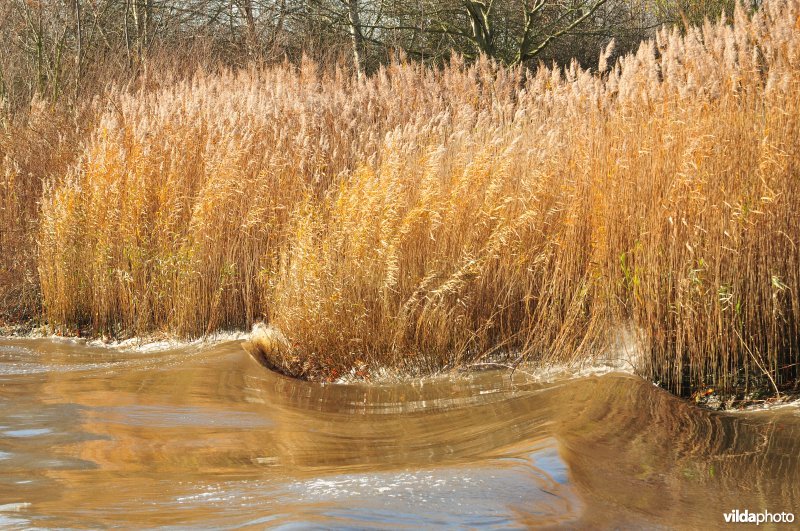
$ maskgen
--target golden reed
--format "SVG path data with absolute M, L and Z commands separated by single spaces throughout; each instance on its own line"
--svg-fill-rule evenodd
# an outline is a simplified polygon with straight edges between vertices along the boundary
M 797 381 L 800 352 L 800 1 L 774 0 L 750 18 L 740 9 L 732 20 L 684 30 L 664 29 L 634 52 L 611 62 L 605 53 L 597 70 L 504 68 L 483 59 L 468 67 L 457 59 L 442 69 L 396 63 L 361 81 L 340 72 L 322 73 L 311 63 L 197 77 L 156 90 L 117 91 L 95 106 L 96 117 L 75 161 L 64 173 L 47 181 L 34 227 L 42 310 L 48 324 L 118 336 L 163 331 L 188 337 L 268 321 L 271 364 L 297 377 L 332 378 L 358 367 L 382 365 L 418 373 L 467 364 L 495 355 L 541 362 L 578 360 L 603 352 L 621 326 L 635 331 L 645 352 L 643 374 L 682 394 L 708 384 L 729 391 L 768 386 L 780 389 Z M 4 166 L 5 184 L 14 170 Z

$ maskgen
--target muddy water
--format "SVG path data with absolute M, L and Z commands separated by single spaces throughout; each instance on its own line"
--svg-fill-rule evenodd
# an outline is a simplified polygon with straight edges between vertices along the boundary
M 50 340 L 0 340 L 0 528 L 171 527 L 439 527 L 620 527 L 711 528 L 723 525 L 723 513 L 735 509 L 800 512 L 800 412 L 792 408 L 754 414 L 720 414 L 699 410 L 636 378 L 616 374 L 542 384 L 521 374 L 485 373 L 397 385 L 316 385 L 290 380 L 265 371 L 237 343 L 153 353 L 124 352 Z

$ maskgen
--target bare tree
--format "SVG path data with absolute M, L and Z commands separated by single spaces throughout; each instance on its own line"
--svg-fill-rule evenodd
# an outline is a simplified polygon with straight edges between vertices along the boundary
M 361 77 L 364 70 L 364 37 L 362 31 L 361 21 L 358 0 L 343 0 L 346 4 L 348 12 L 349 30 L 352 38 L 352 42 L 354 63 L 354 67 L 358 76 Z
M 111 79 L 122 81 L 137 78 L 153 60 L 176 71 L 190 72 L 199 64 L 218 64 L 238 67 L 250 62 L 298 61 L 305 55 L 323 63 L 349 57 L 359 77 L 402 53 L 411 58 L 428 62 L 446 61 L 454 52 L 471 59 L 483 54 L 509 64 L 531 64 L 537 60 L 565 62 L 576 56 L 585 65 L 595 65 L 600 50 L 614 37 L 620 53 L 633 46 L 654 27 L 666 21 L 679 24 L 707 16 L 715 17 L 724 9 L 731 10 L 734 0 L 651 0 L 385 0 L 5 0 L 0 3 L 0 99 L 6 111 L 25 108 L 35 95 L 52 100 L 88 98 Z M 751 8 L 760 0 L 750 0 Z

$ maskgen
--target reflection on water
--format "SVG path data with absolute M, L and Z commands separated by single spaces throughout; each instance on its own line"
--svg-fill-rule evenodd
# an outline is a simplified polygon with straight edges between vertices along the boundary
M 0 345 L 0 527 L 194 526 L 217 527 L 267 526 L 378 527 L 480 526 L 521 527 L 716 527 L 723 524 L 722 513 L 736 509 L 800 512 L 800 414 L 792 408 L 764 413 L 729 415 L 699 410 L 634 377 L 611 375 L 543 384 L 494 372 L 391 385 L 322 385 L 295 381 L 267 372 L 236 343 L 155 353 L 123 352 L 49 340 L 1 340 Z

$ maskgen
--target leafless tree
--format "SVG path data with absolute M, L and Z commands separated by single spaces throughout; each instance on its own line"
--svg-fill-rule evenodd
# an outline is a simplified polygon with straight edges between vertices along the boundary
M 539 61 L 567 61 L 576 56 L 585 65 L 595 64 L 600 49 L 614 37 L 620 53 L 633 46 L 658 24 L 695 22 L 733 8 L 734 0 L 463 0 L 5 0 L 0 3 L 0 105 L 6 113 L 23 108 L 35 95 L 53 101 L 86 97 L 111 80 L 133 80 L 154 61 L 191 71 L 198 65 L 220 64 L 237 67 L 251 62 L 298 61 L 306 55 L 324 64 L 349 56 L 358 76 L 402 53 L 415 60 L 434 62 L 447 60 L 454 52 L 471 59 L 483 54 L 509 64 L 533 64 Z M 750 0 L 751 8 L 760 1 Z

